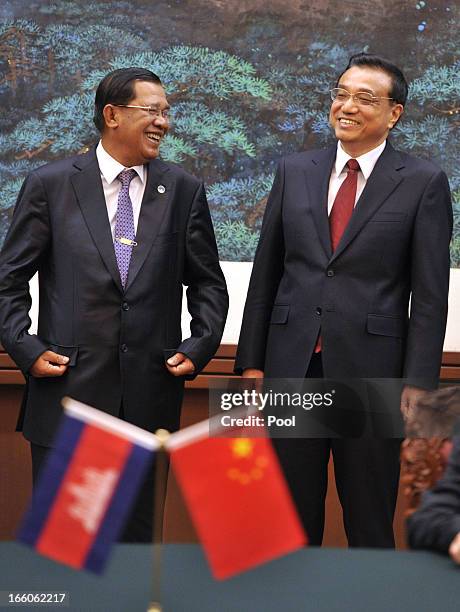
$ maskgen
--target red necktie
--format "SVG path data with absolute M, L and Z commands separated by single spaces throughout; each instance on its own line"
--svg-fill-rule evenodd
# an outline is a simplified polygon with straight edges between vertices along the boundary
M 358 162 L 354 159 L 350 159 L 347 163 L 347 176 L 341 185 L 335 198 L 329 218 L 332 251 L 335 251 L 348 224 L 354 209 L 357 186 L 357 178 L 360 167 Z M 317 341 L 314 352 L 318 354 L 321 350 L 321 335 L 319 335 Z
M 335 198 L 329 218 L 332 251 L 335 251 L 343 234 L 352 214 L 354 208 L 356 195 L 358 171 L 360 170 L 359 163 L 354 159 L 349 159 L 346 165 L 348 166 L 347 176 L 341 185 Z

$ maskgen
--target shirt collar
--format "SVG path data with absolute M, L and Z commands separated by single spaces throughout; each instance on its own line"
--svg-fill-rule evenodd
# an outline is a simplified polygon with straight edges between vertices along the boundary
M 96 148 L 96 154 L 101 174 L 109 185 L 117 178 L 121 171 L 126 169 L 123 165 L 113 158 L 104 148 L 100 140 Z M 139 165 L 131 167 L 135 171 L 144 184 L 145 176 L 145 169 L 143 165 Z
M 349 159 L 355 159 L 359 163 L 360 169 L 366 181 L 367 181 L 374 168 L 375 164 L 385 148 L 386 144 L 386 140 L 375 148 L 356 158 L 354 158 L 344 151 L 340 141 L 338 142 L 335 166 L 336 175 L 339 176 L 344 170 L 345 166 Z

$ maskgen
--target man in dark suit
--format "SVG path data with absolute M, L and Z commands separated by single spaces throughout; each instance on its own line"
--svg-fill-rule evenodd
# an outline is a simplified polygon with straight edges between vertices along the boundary
M 96 92 L 94 121 L 102 136 L 98 146 L 88 153 L 46 165 L 32 172 L 23 184 L 0 259 L 0 327 L 2 344 L 28 378 L 20 425 L 31 444 L 34 477 L 51 445 L 61 413 L 60 398 L 68 395 L 152 432 L 161 427 L 171 430 L 178 428 L 185 376 L 196 376 L 219 346 L 227 312 L 228 300 L 203 184 L 177 166 L 158 160 L 159 146 L 169 127 L 169 105 L 159 77 L 141 67 L 115 70 L 102 80 Z M 151 537 L 152 484 L 146 485 L 139 501 L 139 521 L 134 516 L 126 540 L 147 540 Z M 30 300 L 28 280 L 38 271 L 40 293 L 38 334 L 30 335 Z M 187 285 L 188 308 L 192 316 L 190 337 L 182 341 L 181 328 L 182 285 Z
M 284 378 L 406 378 L 400 408 L 406 413 L 425 389 L 437 387 L 446 322 L 449 269 L 449 244 L 452 226 L 452 213 L 449 188 L 445 174 L 435 164 L 395 151 L 386 138 L 402 114 L 408 87 L 402 72 L 387 60 L 366 54 L 354 55 L 331 93 L 330 122 L 338 141 L 334 147 L 291 155 L 280 162 L 266 210 L 246 303 L 235 368 L 249 377 Z M 392 524 L 399 480 L 399 441 L 360 438 L 356 439 L 275 439 L 277 450 L 312 545 L 322 542 L 329 453 L 333 454 L 337 487 L 343 510 L 345 528 L 350 546 L 394 547 Z
M 423 496 L 421 506 L 408 520 L 408 541 L 411 548 L 433 550 L 443 553 L 448 553 L 455 562 L 460 564 L 460 437 L 456 436 L 445 473 L 432 490 L 426 492 Z

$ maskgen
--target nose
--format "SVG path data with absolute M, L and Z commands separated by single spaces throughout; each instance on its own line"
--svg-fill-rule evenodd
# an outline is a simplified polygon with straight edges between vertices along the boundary
M 161 114 L 159 114 L 154 117 L 154 124 L 159 127 L 166 129 L 169 127 L 169 117 L 165 117 Z
M 357 105 L 353 97 L 349 96 L 346 101 L 342 103 L 342 110 L 346 112 L 352 112 L 353 110 L 357 110 Z

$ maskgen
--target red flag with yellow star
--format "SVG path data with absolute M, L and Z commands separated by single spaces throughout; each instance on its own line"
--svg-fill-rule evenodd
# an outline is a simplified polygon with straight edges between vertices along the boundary
M 168 444 L 173 469 L 182 491 L 214 576 L 219 579 L 224 579 L 302 547 L 308 542 L 302 526 L 272 444 L 268 438 L 216 438 L 200 435 L 191 440 L 182 438 L 182 431 L 172 435 Z

